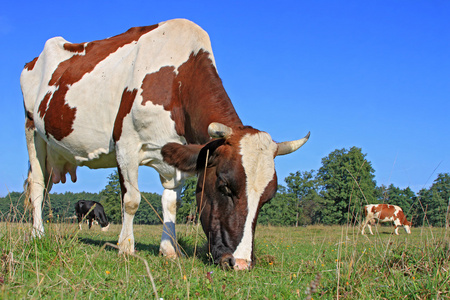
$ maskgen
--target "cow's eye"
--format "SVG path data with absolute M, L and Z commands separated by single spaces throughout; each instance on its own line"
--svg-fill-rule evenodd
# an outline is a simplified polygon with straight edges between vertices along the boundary
M 232 197 L 232 192 L 230 188 L 225 184 L 219 186 L 219 190 L 223 196 L 230 197 Z

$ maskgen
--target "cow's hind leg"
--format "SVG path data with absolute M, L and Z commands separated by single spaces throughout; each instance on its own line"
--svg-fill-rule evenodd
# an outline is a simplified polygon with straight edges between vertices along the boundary
M 133 223 L 134 217 L 140 203 L 141 197 L 138 187 L 138 169 L 139 165 L 138 160 L 138 152 L 128 151 L 127 146 L 131 144 L 121 140 L 125 145 L 125 149 L 121 149 L 116 145 L 116 151 L 118 167 L 118 172 L 122 195 L 122 200 L 123 222 L 121 231 L 118 242 L 120 253 L 125 253 L 132 254 L 135 250 L 134 244 Z
M 46 160 L 47 150 L 45 141 L 39 136 L 35 129 L 32 121 L 28 120 L 25 127 L 27 146 L 28 150 L 30 167 L 29 168 L 28 177 L 26 181 L 26 204 L 31 204 L 33 216 L 33 223 L 32 236 L 37 237 L 41 237 L 44 233 L 44 229 L 42 217 L 42 206 L 44 198 L 44 193 L 47 187 L 47 192 L 49 192 L 52 184 L 49 179 L 50 177 L 46 169 Z

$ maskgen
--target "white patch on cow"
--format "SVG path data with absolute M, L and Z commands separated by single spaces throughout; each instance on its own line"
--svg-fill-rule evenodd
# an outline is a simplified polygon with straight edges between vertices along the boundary
M 244 259 L 251 262 L 252 244 L 253 239 L 252 232 L 252 225 L 255 219 L 260 199 L 269 182 L 273 179 L 275 172 L 274 156 L 277 149 L 277 146 L 268 133 L 262 132 L 255 134 L 246 134 L 241 140 L 240 145 L 243 165 L 246 176 L 246 190 L 248 205 L 247 210 L 247 217 L 245 222 L 243 236 L 233 255 L 237 259 Z

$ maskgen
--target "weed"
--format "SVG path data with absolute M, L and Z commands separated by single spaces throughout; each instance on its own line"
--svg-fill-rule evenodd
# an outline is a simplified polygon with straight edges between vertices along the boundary
M 18 222 L 1 222 L 0 230 L 0 299 L 59 298 L 155 299 L 156 295 L 165 299 L 242 299 L 246 298 L 267 299 L 398 299 L 402 298 L 441 299 L 450 297 L 450 239 L 443 228 L 430 228 L 414 229 L 411 235 L 392 236 L 390 227 L 380 227 L 376 236 L 361 236 L 358 229 L 350 226 L 314 226 L 295 228 L 258 226 L 255 241 L 256 266 L 252 271 L 239 272 L 232 270 L 225 270 L 211 263 L 204 234 L 196 225 L 178 225 L 179 242 L 184 256 L 173 261 L 157 255 L 163 226 L 135 225 L 136 255 L 119 255 L 114 246 L 121 229 L 121 225 L 111 225 L 109 232 L 101 232 L 99 227 L 95 226 L 90 230 L 79 231 L 77 224 L 56 223 L 45 223 L 46 235 L 39 239 L 30 239 L 31 224 Z

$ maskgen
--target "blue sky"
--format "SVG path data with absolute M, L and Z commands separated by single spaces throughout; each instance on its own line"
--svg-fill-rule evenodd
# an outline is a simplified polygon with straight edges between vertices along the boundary
M 58 35 L 76 43 L 106 38 L 124 32 L 130 27 L 148 25 L 175 18 L 188 18 L 209 32 L 219 74 L 230 97 L 244 124 L 269 132 L 276 141 L 295 140 L 311 131 L 310 141 L 293 154 L 276 158 L 276 167 L 280 184 L 290 173 L 321 168 L 321 159 L 336 149 L 360 147 L 374 167 L 377 184 L 394 185 L 403 188 L 409 186 L 416 192 L 431 185 L 438 173 L 450 172 L 450 136 L 449 132 L 450 90 L 450 1 L 302 1 L 232 1 L 18 1 L 4 3 L 0 12 L 0 98 L 3 108 L 0 113 L 0 139 L 3 152 L 0 158 L 0 197 L 11 191 L 21 191 L 28 167 L 28 157 L 25 143 L 23 102 L 19 79 L 24 64 L 40 54 L 47 39 Z M 107 184 L 107 177 L 114 169 L 92 170 L 83 167 L 78 169 L 78 183 L 55 184 L 51 192 L 79 191 L 98 192 Z M 142 191 L 162 193 L 156 170 L 141 167 L 139 184 Z

